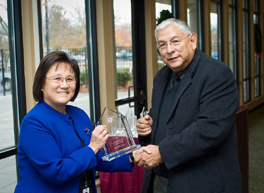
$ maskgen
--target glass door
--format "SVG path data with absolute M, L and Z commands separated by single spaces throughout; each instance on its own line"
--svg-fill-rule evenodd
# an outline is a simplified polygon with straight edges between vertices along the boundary
M 147 108 L 146 93 L 146 64 L 145 53 L 144 8 L 144 1 L 124 0 L 113 0 L 114 19 L 115 41 L 115 78 L 116 98 L 115 103 L 117 111 L 128 117 L 132 129 L 135 129 L 136 120 L 139 118 L 141 110 Z
M 73 58 L 77 60 L 79 65 L 80 71 L 80 78 L 81 84 L 80 91 L 77 97 L 74 102 L 68 102 L 81 108 L 90 116 L 89 82 L 88 61 L 86 34 L 86 23 L 85 4 L 85 0 L 66 1 L 62 0 L 41 0 L 42 14 L 42 34 L 43 56 L 53 51 L 59 50 L 67 53 Z

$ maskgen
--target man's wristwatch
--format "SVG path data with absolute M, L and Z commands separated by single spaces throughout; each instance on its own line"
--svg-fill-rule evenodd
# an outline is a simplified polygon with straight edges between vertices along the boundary
M 134 162 L 134 158 L 133 153 L 134 152 L 129 153 L 129 157 L 132 161 L 133 162 Z

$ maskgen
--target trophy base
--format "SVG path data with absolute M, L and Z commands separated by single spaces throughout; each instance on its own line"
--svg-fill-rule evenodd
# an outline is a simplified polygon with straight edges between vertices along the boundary
M 115 159 L 131 152 L 135 150 L 140 148 L 142 146 L 140 145 L 134 145 L 136 146 L 131 146 L 123 149 L 119 151 L 112 153 L 108 155 L 103 156 L 102 159 L 104 161 L 111 161 Z

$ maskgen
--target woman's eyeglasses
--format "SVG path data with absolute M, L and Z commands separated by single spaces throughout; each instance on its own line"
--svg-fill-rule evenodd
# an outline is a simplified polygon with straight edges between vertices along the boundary
M 75 77 L 71 76 L 64 77 L 60 76 L 52 76 L 48 77 L 45 78 L 49 78 L 47 79 L 51 80 L 51 82 L 59 84 L 61 84 L 64 80 L 65 78 L 66 83 L 69 84 L 76 83 L 76 81 Z

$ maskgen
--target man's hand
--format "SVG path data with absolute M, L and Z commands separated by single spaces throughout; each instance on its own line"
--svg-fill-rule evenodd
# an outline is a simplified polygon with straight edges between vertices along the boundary
M 150 154 L 143 152 L 138 156 L 141 156 L 136 158 L 138 159 L 135 159 L 135 163 L 137 161 L 138 166 L 143 166 L 148 169 L 149 169 L 153 168 L 157 166 L 161 163 L 163 162 L 162 158 L 159 151 L 159 147 L 155 145 L 148 145 L 147 148 L 148 149 L 151 151 L 151 154 Z
M 144 153 L 151 154 L 151 152 L 148 148 L 144 146 L 145 147 L 142 147 L 139 149 L 132 152 L 134 159 L 134 163 L 136 163 L 136 164 L 140 161 L 141 157 L 141 154 Z M 130 162 L 132 162 L 131 160 Z
M 144 117 L 137 120 L 137 125 L 136 123 L 137 131 L 138 135 L 142 136 L 146 136 L 150 134 L 152 130 L 153 119 L 148 115 L 145 115 Z

